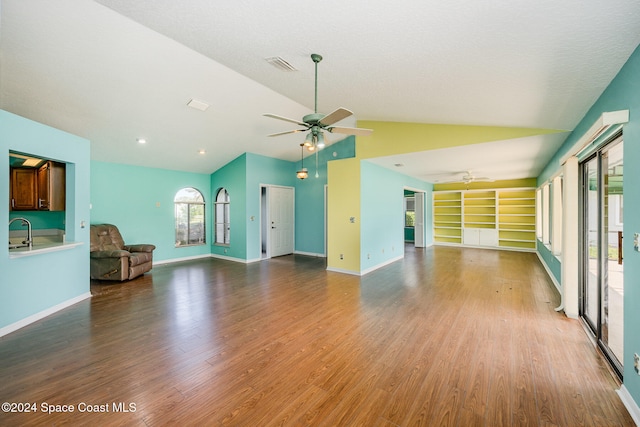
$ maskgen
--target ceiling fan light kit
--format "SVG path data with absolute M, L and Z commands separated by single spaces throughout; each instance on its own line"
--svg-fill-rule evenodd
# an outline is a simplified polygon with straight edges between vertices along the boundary
M 300 132 L 309 132 L 301 145 L 304 150 L 305 146 L 309 152 L 324 148 L 326 144 L 324 132 L 337 133 L 348 135 L 362 136 L 366 136 L 372 133 L 371 129 L 356 128 L 348 127 L 336 127 L 330 126 L 354 114 L 351 111 L 341 107 L 326 115 L 317 112 L 318 96 L 317 97 L 318 80 L 318 63 L 322 60 L 322 56 L 318 54 L 311 54 L 311 58 L 315 65 L 315 94 L 314 113 L 309 114 L 304 116 L 301 121 L 273 114 L 264 114 L 264 116 L 293 123 L 303 127 L 303 129 L 299 129 L 276 133 L 268 135 L 270 137 Z M 297 174 L 298 178 L 303 179 L 307 178 L 308 173 L 300 173 L 306 168 L 302 168 Z

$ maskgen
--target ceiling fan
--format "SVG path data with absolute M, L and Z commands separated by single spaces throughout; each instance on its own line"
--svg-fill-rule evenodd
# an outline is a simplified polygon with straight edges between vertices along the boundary
M 273 114 L 264 114 L 264 116 L 297 124 L 303 128 L 267 135 L 273 137 L 287 134 L 310 131 L 303 144 L 309 151 L 313 151 L 317 148 L 323 148 L 325 144 L 324 131 L 332 133 L 338 133 L 348 135 L 365 136 L 372 133 L 371 129 L 335 126 L 332 125 L 352 115 L 352 111 L 341 107 L 326 115 L 317 112 L 318 90 L 318 63 L 322 60 L 322 56 L 318 54 L 311 54 L 311 58 L 315 65 L 315 100 L 314 113 L 306 115 L 300 120 L 293 119 Z
M 458 179 L 449 180 L 445 181 L 439 181 L 441 180 L 436 181 L 437 184 L 454 183 L 461 183 L 468 184 L 474 182 L 492 182 L 496 180 L 486 177 L 477 177 L 473 175 L 472 171 L 465 171 L 463 172 L 454 173 L 457 175 L 464 174 Z

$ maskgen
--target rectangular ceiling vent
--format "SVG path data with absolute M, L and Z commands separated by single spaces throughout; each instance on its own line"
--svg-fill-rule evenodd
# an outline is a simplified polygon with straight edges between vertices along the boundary
M 278 56 L 279 57 L 274 57 L 266 58 L 265 60 L 272 65 L 280 70 L 289 72 L 292 71 L 296 71 L 298 70 L 294 67 L 288 62 L 282 58 Z

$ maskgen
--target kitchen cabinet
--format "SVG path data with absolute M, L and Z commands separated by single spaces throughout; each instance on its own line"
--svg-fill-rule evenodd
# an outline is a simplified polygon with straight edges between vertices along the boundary
M 61 211 L 65 210 L 65 165 L 57 162 L 48 161 L 39 168 L 37 173 L 38 201 L 38 210 L 53 211 Z
M 32 168 L 11 168 L 10 205 L 11 210 L 37 210 L 37 191 L 36 170 Z
M 11 168 L 10 199 L 10 209 L 16 211 L 36 210 L 49 211 L 64 211 L 66 198 L 65 191 L 66 181 L 65 172 L 65 164 L 51 161 L 48 161 L 38 168 L 31 168 L 21 167 Z

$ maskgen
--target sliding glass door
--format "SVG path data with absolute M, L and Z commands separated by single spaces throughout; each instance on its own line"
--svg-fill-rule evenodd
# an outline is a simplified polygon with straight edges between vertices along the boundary
M 582 214 L 582 244 L 581 305 L 580 310 L 582 318 L 594 334 L 599 345 L 610 361 L 613 368 L 621 375 L 623 355 L 623 266 L 622 241 L 623 211 L 623 143 L 621 135 L 602 148 L 581 164 L 582 194 L 581 202 Z

